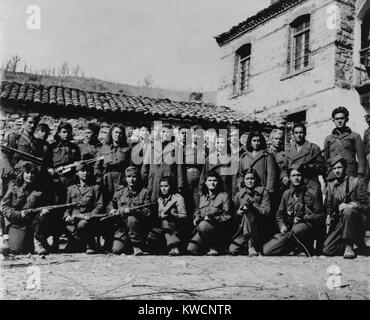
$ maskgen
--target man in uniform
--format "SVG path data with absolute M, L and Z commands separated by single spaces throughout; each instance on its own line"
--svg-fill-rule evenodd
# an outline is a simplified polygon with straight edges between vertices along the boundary
M 48 138 L 50 134 L 50 127 L 45 123 L 39 123 L 35 132 L 35 136 L 38 142 L 38 148 L 39 146 L 38 154 L 43 158 L 49 146 L 49 144 L 47 141 Z
M 79 149 L 80 149 L 81 159 L 86 160 L 96 158 L 99 156 L 101 147 L 102 147 L 102 143 L 98 140 L 98 136 L 100 131 L 100 127 L 96 122 L 91 122 L 87 124 L 87 125 L 84 131 L 84 135 L 85 137 L 83 142 L 78 145 Z M 94 167 L 94 175 L 98 184 L 102 184 L 101 178 L 102 174 L 97 161 Z
M 364 221 L 365 215 L 368 211 L 368 198 L 365 185 L 362 179 L 346 174 L 347 161 L 342 156 L 338 155 L 332 159 L 331 164 L 333 173 L 335 177 L 334 181 L 329 182 L 325 202 L 326 214 L 327 212 L 328 235 L 323 246 L 323 253 L 328 256 L 341 255 L 345 258 L 352 259 L 356 257 L 353 246 L 355 244 L 360 247 L 364 246 L 363 240 L 364 234 Z
M 366 171 L 366 162 L 365 158 L 364 145 L 360 135 L 352 130 L 346 125 L 349 120 L 349 111 L 344 107 L 338 107 L 332 111 L 332 119 L 336 127 L 332 132 L 332 134 L 326 137 L 324 144 L 325 150 L 324 156 L 326 161 L 329 162 L 338 155 L 340 155 L 347 161 L 347 174 L 354 177 L 358 176 L 364 178 Z M 334 179 L 334 175 L 328 174 L 328 180 Z
M 43 154 L 40 154 L 39 140 L 34 136 L 35 129 L 39 121 L 39 116 L 35 114 L 26 114 L 23 119 L 23 125 L 21 133 L 13 133 L 8 136 L 7 146 L 20 151 L 28 154 L 35 157 L 39 157 L 41 161 L 36 161 L 41 164 Z M 4 162 L 3 167 L 10 169 L 12 168 L 16 170 L 21 168 L 24 162 L 31 160 L 25 156 L 15 152 L 7 151 L 3 153 L 5 156 L 3 160 Z
M 325 217 L 323 207 L 321 192 L 315 188 L 305 184 L 303 177 L 301 165 L 293 165 L 289 170 L 291 187 L 284 192 L 279 208 L 276 215 L 276 220 L 280 233 L 275 236 L 263 246 L 263 253 L 268 256 L 277 255 L 285 255 L 298 249 L 307 253 L 312 252 L 314 240 L 317 232 L 324 223 Z
M 278 208 L 283 192 L 288 189 L 289 185 L 288 166 L 288 161 L 286 156 L 286 152 L 284 150 L 284 132 L 280 129 L 275 129 L 270 133 L 271 144 L 268 151 L 274 156 L 277 164 L 277 172 L 276 177 L 277 181 L 276 186 L 277 184 L 276 192 L 272 196 L 272 212 L 274 215 Z
M 151 227 L 150 216 L 151 216 L 150 201 L 150 195 L 148 189 L 142 187 L 141 184 L 139 171 L 135 166 L 130 166 L 125 171 L 125 176 L 127 187 L 123 186 L 118 186 L 111 201 L 107 208 L 108 215 L 117 216 L 117 222 L 114 226 L 114 235 L 112 251 L 114 254 L 129 253 L 132 245 L 133 249 L 135 255 L 142 255 L 146 248 L 146 240 L 148 231 Z M 135 206 L 146 205 L 148 206 L 138 209 L 134 209 Z
M 321 150 L 319 146 L 306 140 L 306 135 L 307 131 L 304 124 L 299 123 L 294 125 L 293 130 L 293 136 L 294 140 L 291 146 L 286 152 L 287 161 L 288 169 L 294 165 L 301 166 L 300 170 L 309 186 L 313 187 L 321 191 L 321 188 L 319 180 L 319 175 L 325 176 L 326 168 L 325 161 L 321 153 Z
M 20 175 L 16 182 L 10 186 L 1 202 L 0 209 L 5 218 L 6 229 L 9 236 L 9 243 L 10 251 L 16 254 L 25 254 L 33 250 L 38 254 L 43 255 L 48 253 L 47 237 L 50 233 L 48 210 L 44 209 L 40 212 L 32 212 L 32 209 L 45 206 L 45 200 L 44 193 L 41 187 L 42 183 L 39 179 L 39 172 L 37 167 L 33 164 L 25 161 L 20 169 Z
M 85 248 L 87 244 L 86 254 L 92 254 L 96 252 L 95 238 L 98 234 L 98 229 L 100 226 L 98 219 L 102 212 L 103 206 L 101 187 L 93 184 L 93 166 L 82 162 L 77 168 L 77 174 L 79 182 L 68 187 L 67 196 L 67 203 L 78 203 L 79 205 L 74 208 L 68 208 L 64 214 L 63 220 L 67 223 L 66 228 L 70 234 L 70 239 L 75 240 L 78 248 Z

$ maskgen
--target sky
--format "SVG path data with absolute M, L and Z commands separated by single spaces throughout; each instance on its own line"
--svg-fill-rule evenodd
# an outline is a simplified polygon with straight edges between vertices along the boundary
M 137 85 L 149 74 L 153 80 L 153 86 L 172 89 L 208 91 L 217 89 L 220 75 L 220 50 L 214 38 L 269 5 L 269 0 L 106 0 L 0 0 L 0 60 L 2 64 L 14 54 L 21 56 L 20 68 L 25 64 L 35 70 L 54 67 L 58 69 L 63 62 L 67 62 L 71 65 L 79 64 L 87 77 L 93 77 L 115 82 Z M 37 12 L 27 10 L 36 5 L 40 10 L 40 20 L 36 16 Z

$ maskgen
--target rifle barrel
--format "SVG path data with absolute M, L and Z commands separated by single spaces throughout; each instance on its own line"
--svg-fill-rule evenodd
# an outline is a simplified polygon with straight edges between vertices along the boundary
M 43 159 L 30 154 L 19 150 L 8 146 L 2 145 L 0 145 L 1 147 L 9 150 L 20 154 L 26 157 L 30 158 L 30 161 L 37 162 L 41 164 Z

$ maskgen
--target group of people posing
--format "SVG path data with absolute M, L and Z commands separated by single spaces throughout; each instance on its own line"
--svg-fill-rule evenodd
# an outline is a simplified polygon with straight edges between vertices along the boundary
M 40 123 L 37 115 L 25 115 L 22 133 L 10 133 L 6 144 L 2 144 L 2 198 L 0 208 L 4 244 L 1 252 L 23 253 L 34 252 L 41 255 L 60 251 L 60 240 L 63 234 L 67 240 L 65 252 L 110 252 L 117 254 L 217 255 L 221 254 L 244 255 L 270 255 L 307 254 L 342 255 L 346 258 L 355 258 L 358 251 L 365 250 L 364 235 L 369 198 L 366 187 L 368 167 L 365 156 L 364 145 L 360 135 L 346 126 L 350 115 L 345 107 L 337 107 L 332 114 L 335 129 L 325 140 L 324 149 L 306 140 L 306 128 L 304 124 L 294 124 L 292 142 L 288 149 L 284 151 L 284 131 L 275 128 L 270 134 L 270 146 L 266 144 L 265 136 L 258 131 L 247 133 L 246 141 L 241 142 L 238 127 L 228 127 L 226 135 L 217 135 L 216 131 L 205 131 L 199 126 L 179 128 L 180 139 L 174 137 L 173 127 L 169 124 L 153 130 L 144 124 L 140 129 L 140 141 L 133 145 L 127 141 L 125 129 L 121 124 L 112 125 L 103 145 L 98 139 L 100 128 L 96 123 L 88 123 L 84 132 L 85 140 L 79 144 L 74 144 L 72 126 L 67 122 L 61 122 L 55 134 L 53 143 L 46 142 L 51 130 L 46 124 Z M 325 189 L 320 184 L 319 176 L 324 177 Z

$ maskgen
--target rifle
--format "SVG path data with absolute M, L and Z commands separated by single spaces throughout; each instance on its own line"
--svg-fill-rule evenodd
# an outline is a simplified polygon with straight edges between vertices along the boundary
M 77 161 L 71 164 L 61 166 L 54 168 L 54 171 L 58 174 L 64 174 L 72 170 L 72 168 L 76 167 L 81 164 L 83 163 L 88 164 L 93 163 L 97 161 L 104 160 L 104 156 L 100 156 L 98 157 L 86 160 L 83 160 Z
M 121 214 L 117 215 L 113 215 L 107 214 L 101 216 L 100 221 L 105 221 L 111 219 L 115 219 L 121 217 Z M 147 207 L 149 207 L 156 204 L 155 201 L 153 204 L 152 202 L 150 203 L 144 204 L 128 208 L 130 209 L 130 211 L 141 209 Z M 129 213 L 128 215 L 132 215 L 132 212 L 131 214 Z M 119 211 L 121 211 L 120 209 Z
M 340 214 L 343 210 L 339 211 L 338 209 L 332 213 L 328 215 L 329 217 L 328 221 L 326 221 L 326 234 L 328 235 L 330 232 L 332 225 L 338 218 Z M 348 191 L 341 204 L 345 203 L 349 203 L 351 200 L 351 196 L 354 191 L 355 191 L 356 187 L 355 185 L 354 187 L 349 193 Z M 339 208 L 340 204 L 338 207 Z
M 247 194 L 246 194 L 247 196 L 247 200 L 248 198 L 249 204 L 250 202 L 252 206 L 253 205 L 255 201 L 254 198 L 253 198 Z M 239 208 L 243 211 L 243 215 L 245 210 L 246 211 L 248 208 L 249 207 L 245 205 L 242 207 Z
M 327 146 L 322 150 L 308 159 L 309 160 L 304 161 L 300 166 L 300 167 L 304 167 L 320 156 L 323 153 L 333 144 L 338 141 L 342 140 L 345 136 L 342 136 L 339 140 L 335 140 L 327 144 Z
M 176 201 L 173 201 L 171 204 L 162 214 L 163 215 L 167 214 L 167 213 L 176 203 Z M 167 217 L 168 216 L 165 216 L 161 217 L 161 219 L 166 219 Z
M 4 148 L 13 152 L 18 153 L 21 155 L 22 155 L 27 158 L 28 161 L 33 162 L 39 165 L 43 165 L 42 164 L 43 159 L 30 154 L 19 150 L 17 149 L 12 148 L 8 146 L 2 145 L 0 145 L 1 148 Z
M 65 209 L 73 207 L 80 205 L 80 203 L 75 202 L 73 203 L 64 204 L 58 205 L 53 205 L 29 209 L 21 210 L 25 213 L 26 217 L 28 215 L 40 213 L 43 210 L 48 210 Z

